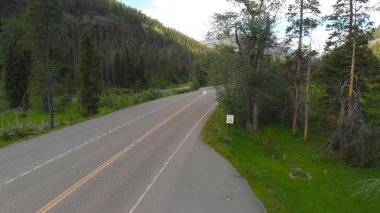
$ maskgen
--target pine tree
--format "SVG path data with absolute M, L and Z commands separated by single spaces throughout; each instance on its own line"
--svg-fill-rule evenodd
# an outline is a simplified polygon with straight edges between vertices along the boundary
M 62 12 L 59 8 L 58 0 L 34 0 L 30 2 L 26 15 L 26 19 L 30 41 L 33 51 L 33 57 L 32 78 L 35 82 L 36 88 L 33 88 L 36 90 L 46 99 L 50 118 L 50 127 L 54 129 L 54 119 L 53 104 L 54 88 L 59 80 L 59 71 L 62 58 L 60 53 L 62 42 Z
M 5 53 L 3 76 L 4 88 L 10 107 L 14 108 L 15 107 L 22 107 L 25 109 L 27 108 L 26 103 L 27 105 L 27 90 L 28 80 L 30 72 L 30 69 L 27 57 L 24 52 L 22 48 L 15 43 L 17 42 L 12 42 L 8 44 Z
M 79 98 L 83 114 L 87 117 L 98 113 L 98 106 L 99 96 L 101 89 L 101 73 L 99 67 L 100 56 L 91 38 L 90 34 L 89 27 L 86 27 L 83 31 L 80 38 L 79 67 L 78 66 L 79 75 L 80 91 Z
M 0 55 L 1 61 L 4 65 L 0 79 L 2 79 L 2 85 L 4 90 L 5 98 L 7 101 L 9 107 L 21 107 L 26 111 L 28 107 L 28 94 L 27 90 L 31 64 L 30 59 L 31 61 L 30 51 L 27 46 L 25 42 L 25 27 L 23 23 L 19 20 L 10 18 L 11 19 L 4 20 L 3 26 L 2 41 L 0 46 L 4 45 L 4 49 L 0 48 L 4 51 Z
M 298 47 L 296 53 L 297 63 L 297 67 L 295 77 L 295 95 L 294 104 L 293 127 L 293 135 L 297 135 L 299 124 L 300 103 L 301 93 L 301 75 L 302 71 L 304 54 L 303 47 L 303 37 L 310 35 L 310 31 L 318 26 L 317 14 L 320 14 L 320 10 L 318 8 L 320 5 L 318 0 L 296 0 L 294 4 L 290 5 L 287 14 L 290 25 L 286 30 L 286 32 L 289 36 L 291 41 L 294 37 L 298 37 Z
M 335 60 L 336 64 L 324 63 L 333 67 L 338 71 L 335 73 L 329 73 L 334 76 L 341 75 L 338 79 L 339 84 L 333 83 L 339 90 L 338 97 L 340 109 L 337 121 L 337 127 L 330 140 L 327 148 L 337 151 L 343 159 L 354 162 L 361 166 L 368 165 L 374 158 L 374 131 L 368 126 L 368 122 L 363 115 L 363 109 L 368 96 L 369 87 L 367 79 L 376 78 L 376 67 L 378 67 L 378 61 L 374 55 L 368 47 L 368 40 L 372 23 L 368 21 L 369 16 L 363 11 L 368 0 L 338 0 L 334 8 L 334 13 L 329 18 L 332 23 L 326 27 L 334 30 L 325 48 L 330 48 L 332 42 L 335 42 L 335 48 L 330 51 L 325 58 Z M 343 65 L 339 66 L 343 61 Z
M 114 80 L 115 86 L 120 87 L 126 87 L 127 83 L 127 62 L 125 57 L 124 56 L 125 53 L 120 51 L 115 51 L 114 56 Z
M 132 63 L 131 56 L 129 52 L 130 51 L 124 51 L 122 55 L 122 60 L 124 64 L 125 68 L 124 68 L 126 73 L 125 74 L 125 87 L 130 88 L 132 87 L 134 82 L 135 82 L 135 78 L 134 67 Z
M 371 28 L 373 24 L 370 20 L 369 12 L 367 7 L 368 0 L 337 0 L 335 5 L 333 5 L 334 12 L 327 18 L 328 24 L 325 26 L 330 33 L 327 41 L 325 47 L 326 50 L 330 50 L 335 47 L 345 44 L 347 38 L 353 39 L 353 33 L 355 30 L 355 35 L 360 37 L 362 35 L 367 34 L 369 28 Z

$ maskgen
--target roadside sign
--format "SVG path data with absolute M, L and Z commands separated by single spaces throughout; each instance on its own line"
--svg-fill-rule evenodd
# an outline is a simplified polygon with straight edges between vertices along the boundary
M 206 95 L 208 93 L 205 91 L 203 91 L 203 95 Z
M 234 115 L 227 115 L 226 123 L 229 124 L 233 124 L 234 122 Z

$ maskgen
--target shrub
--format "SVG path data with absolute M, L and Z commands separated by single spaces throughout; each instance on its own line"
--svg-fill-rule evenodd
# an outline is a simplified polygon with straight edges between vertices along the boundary
M 60 97 L 56 97 L 55 100 L 54 109 L 56 112 L 60 112 L 64 111 L 67 106 L 71 101 L 70 97 L 66 96 L 58 96 Z
M 5 141 L 9 141 L 11 138 L 11 136 L 9 130 L 3 130 L 1 134 L 1 138 Z
M 196 77 L 193 77 L 191 85 L 191 87 L 194 91 L 199 89 L 200 87 L 200 83 Z

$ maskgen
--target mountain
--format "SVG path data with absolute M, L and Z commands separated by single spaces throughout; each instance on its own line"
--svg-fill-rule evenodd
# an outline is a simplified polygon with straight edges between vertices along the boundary
M 67 67 L 65 72 L 69 72 L 75 80 L 77 77 L 77 65 L 79 37 L 84 27 L 89 25 L 93 37 L 102 57 L 102 77 L 106 85 L 114 86 L 117 79 L 116 72 L 114 65 L 114 56 L 116 52 L 124 52 L 129 55 L 130 61 L 135 73 L 137 76 L 136 81 L 145 86 L 154 86 L 163 82 L 177 83 L 189 80 L 192 61 L 196 54 L 208 48 L 207 47 L 173 29 L 166 27 L 158 21 L 151 18 L 139 11 L 123 4 L 115 0 L 59 0 L 59 5 L 63 12 L 64 16 L 64 29 L 65 35 L 62 39 L 67 49 L 65 51 L 65 61 Z M 7 0 L 0 5 L 1 19 L 21 17 L 27 8 L 29 0 Z

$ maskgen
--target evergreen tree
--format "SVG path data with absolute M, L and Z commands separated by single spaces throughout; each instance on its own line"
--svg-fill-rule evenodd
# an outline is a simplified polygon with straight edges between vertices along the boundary
M 348 94 L 347 84 L 349 71 L 351 64 L 351 57 L 349 57 L 352 51 L 352 41 L 345 41 L 347 42 L 343 45 L 334 49 L 322 56 L 321 66 L 316 75 L 318 83 L 325 95 L 323 99 L 323 105 L 327 107 L 328 112 L 335 114 L 339 112 L 341 105 L 340 100 L 343 94 Z M 357 83 L 357 91 L 361 91 L 362 97 L 368 97 L 371 85 L 367 83 L 374 81 L 377 78 L 379 65 L 376 57 L 368 47 L 368 39 L 359 36 L 356 42 L 356 55 L 355 59 L 356 75 L 359 80 Z
M 326 48 L 330 48 L 334 42 L 335 46 L 325 58 L 325 64 L 335 68 L 329 70 L 323 69 L 328 72 L 335 69 L 337 71 L 329 74 L 335 77 L 339 76 L 333 84 L 336 85 L 338 91 L 339 113 L 337 121 L 337 127 L 330 140 L 328 148 L 338 152 L 343 159 L 354 162 L 361 166 L 368 165 L 374 158 L 374 132 L 363 115 L 363 108 L 369 107 L 365 102 L 370 99 L 367 98 L 377 94 L 368 94 L 370 87 L 368 79 L 375 79 L 378 74 L 375 70 L 378 66 L 378 61 L 372 52 L 368 47 L 368 41 L 371 33 L 370 28 L 372 24 L 369 20 L 369 15 L 365 11 L 367 0 L 338 0 L 334 8 L 334 13 L 329 17 L 330 23 L 327 27 L 334 30 L 326 44 Z M 335 78 L 325 79 L 330 81 Z
M 319 0 L 296 0 L 294 4 L 290 5 L 287 14 L 290 25 L 286 30 L 291 40 L 295 37 L 299 38 L 298 39 L 298 47 L 296 52 L 297 62 L 297 67 L 295 77 L 295 94 L 293 124 L 293 135 L 297 134 L 299 123 L 300 104 L 301 90 L 301 77 L 304 54 L 303 47 L 303 37 L 310 35 L 310 31 L 316 28 L 318 25 L 317 15 L 320 14 L 319 5 L 320 7 Z
M 127 63 L 129 63 L 125 60 L 128 60 L 125 56 L 126 53 L 119 51 L 115 51 L 114 56 L 114 80 L 115 86 L 120 87 L 125 87 L 128 85 L 127 82 L 127 74 L 128 76 Z
M 10 107 L 21 107 L 26 111 L 28 107 L 28 94 L 27 90 L 30 71 L 31 62 L 30 51 L 26 49 L 25 39 L 24 36 L 25 36 L 24 25 L 19 21 L 15 19 L 9 19 L 4 22 L 4 30 L 2 36 L 3 41 L 6 47 L 4 50 L 3 60 L 4 66 L 2 77 L 3 84 L 5 95 Z
M 330 50 L 334 47 L 337 47 L 344 44 L 348 38 L 352 39 L 354 31 L 357 37 L 368 33 L 369 28 L 374 24 L 370 20 L 369 12 L 367 6 L 368 0 L 337 0 L 333 8 L 334 9 L 333 13 L 329 16 L 327 18 L 328 23 L 326 27 L 330 33 L 327 41 L 325 47 L 326 50 Z
M 15 107 L 22 107 L 26 110 L 27 98 L 27 92 L 28 78 L 30 73 L 30 69 L 27 57 L 25 53 L 21 47 L 17 46 L 15 42 L 13 42 L 9 44 L 8 43 L 5 53 L 3 76 L 4 88 L 10 107 L 14 108 Z
M 129 51 L 124 51 L 122 55 L 122 60 L 124 64 L 125 78 L 125 87 L 130 88 L 134 85 L 133 84 L 135 81 L 134 67 L 132 63 L 131 55 L 130 55 Z
M 101 73 L 99 67 L 100 56 L 91 38 L 90 34 L 89 27 L 86 27 L 83 31 L 80 38 L 79 67 L 78 66 L 79 75 L 80 91 L 79 98 L 82 110 L 85 116 L 87 117 L 98 113 L 98 107 L 99 95 L 101 91 Z
M 142 88 L 146 86 L 147 82 L 146 73 L 146 69 L 144 59 L 143 55 L 142 57 L 141 55 L 136 66 L 135 73 L 137 78 L 136 85 L 134 85 L 138 88 Z
M 26 21 L 27 23 L 30 42 L 33 49 L 33 56 L 32 79 L 33 79 L 36 91 L 43 96 L 44 100 L 47 100 L 47 105 L 50 117 L 50 127 L 54 128 L 53 100 L 54 92 L 54 88 L 60 80 L 59 72 L 62 59 L 60 52 L 62 49 L 62 13 L 60 9 L 58 0 L 34 0 L 30 2 L 26 15 Z

